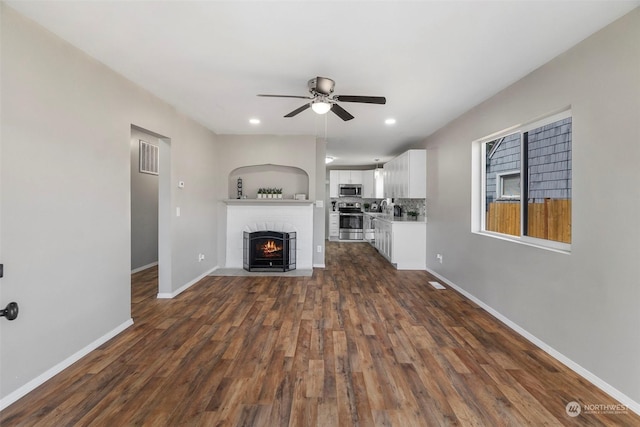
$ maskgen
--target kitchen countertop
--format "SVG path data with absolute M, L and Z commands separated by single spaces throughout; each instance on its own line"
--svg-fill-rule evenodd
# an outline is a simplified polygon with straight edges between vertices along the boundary
M 369 215 L 376 219 L 383 220 L 387 222 L 398 223 L 426 223 L 426 217 L 420 216 L 417 217 L 417 220 L 409 219 L 406 217 L 394 217 L 383 213 L 377 212 L 362 212 L 366 215 Z

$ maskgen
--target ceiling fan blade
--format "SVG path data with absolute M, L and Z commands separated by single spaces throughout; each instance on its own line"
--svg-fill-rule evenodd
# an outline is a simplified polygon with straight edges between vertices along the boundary
M 339 105 L 334 103 L 332 106 L 331 111 L 341 118 L 343 121 L 347 121 L 352 119 L 355 117 L 352 115 L 340 106 Z
M 361 96 L 339 95 L 335 95 L 333 99 L 343 102 L 369 103 L 372 104 L 386 104 L 386 98 L 377 96 Z
M 305 104 L 297 109 L 291 112 L 284 116 L 284 117 L 288 118 L 293 117 L 296 115 L 309 108 L 311 104 L 309 103 L 307 104 Z
M 256 96 L 263 97 L 270 97 L 285 98 L 289 98 L 308 99 L 313 99 L 313 97 L 305 96 L 282 95 L 259 94 Z

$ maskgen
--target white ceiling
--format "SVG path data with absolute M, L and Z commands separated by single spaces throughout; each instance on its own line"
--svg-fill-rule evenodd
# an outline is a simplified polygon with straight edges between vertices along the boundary
M 640 1 L 314 1 L 36 1 L 6 1 L 6 3 L 219 134 L 305 134 L 328 138 L 327 154 L 337 158 L 335 165 L 373 164 L 375 158 L 386 160 L 428 136 L 437 129 L 639 5 Z M 306 81 L 318 75 L 336 80 L 335 94 L 387 96 L 387 105 L 340 103 L 356 118 L 346 123 L 331 113 L 321 117 L 308 110 L 291 119 L 282 117 L 306 102 L 300 99 L 260 98 L 257 93 L 307 95 Z M 387 127 L 383 121 L 392 116 L 398 123 Z M 249 124 L 249 118 L 260 118 L 259 126 Z

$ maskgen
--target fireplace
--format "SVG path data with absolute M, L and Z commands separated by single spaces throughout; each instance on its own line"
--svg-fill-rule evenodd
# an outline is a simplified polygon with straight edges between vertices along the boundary
M 248 271 L 289 271 L 296 269 L 296 232 L 265 231 L 247 232 L 245 231 L 243 235 L 243 268 Z

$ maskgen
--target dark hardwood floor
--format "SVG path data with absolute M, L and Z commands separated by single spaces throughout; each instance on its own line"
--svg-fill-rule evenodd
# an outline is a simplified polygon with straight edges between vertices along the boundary
M 134 325 L 0 413 L 1 426 L 119 426 L 138 425 L 161 426 L 428 426 L 451 425 L 476 426 L 570 425 L 581 426 L 639 426 L 640 417 L 627 410 L 619 414 L 583 413 L 573 419 L 564 409 L 571 400 L 586 404 L 613 404 L 617 402 L 506 327 L 453 289 L 435 290 L 427 282 L 435 279 L 423 271 L 396 271 L 367 244 L 327 243 L 326 270 L 316 269 L 312 277 L 207 277 L 172 300 L 158 300 L 155 268 L 133 275 L 132 296 Z

